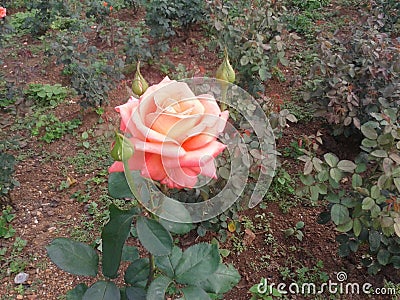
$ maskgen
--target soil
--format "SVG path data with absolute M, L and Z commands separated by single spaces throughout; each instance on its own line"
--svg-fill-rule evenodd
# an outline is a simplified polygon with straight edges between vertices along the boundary
M 23 287 L 25 293 L 20 293 L 14 283 L 15 272 L 0 278 L 0 295 L 6 299 L 57 299 L 77 284 L 83 282 L 89 285 L 93 282 L 92 278 L 72 276 L 60 270 L 47 258 L 46 247 L 55 237 L 71 235 L 72 229 L 82 226 L 83 221 L 93 221 L 94 216 L 88 213 L 88 202 L 80 202 L 71 195 L 87 188 L 87 180 L 100 176 L 110 162 L 79 171 L 68 159 L 83 151 L 89 160 L 90 150 L 84 149 L 77 138 L 84 132 L 93 130 L 88 142 L 93 146 L 99 140 L 105 143 L 111 143 L 114 129 L 118 127 L 119 118 L 113 107 L 125 102 L 128 97 L 124 84 L 129 85 L 134 75 L 129 73 L 125 81 L 120 83 L 109 95 L 109 100 L 101 119 L 96 112 L 89 110 L 83 112 L 76 100 L 61 104 L 54 113 L 63 121 L 83 116 L 83 123 L 74 135 L 64 135 L 62 139 L 50 144 L 45 143 L 30 135 L 28 130 L 11 130 L 16 121 L 31 111 L 30 103 L 23 101 L 16 106 L 16 114 L 5 112 L 0 113 L 1 125 L 0 138 L 12 137 L 20 143 L 20 149 L 10 152 L 19 158 L 14 175 L 21 185 L 11 192 L 11 204 L 16 217 L 11 224 L 16 230 L 15 236 L 27 240 L 27 245 L 20 256 L 28 263 L 24 271 L 29 274 L 29 279 Z M 243 241 L 241 250 L 230 237 L 219 247 L 228 249 L 232 253 L 223 261 L 233 264 L 242 277 L 240 283 L 223 297 L 227 300 L 250 300 L 249 288 L 264 278 L 273 283 L 285 282 L 290 285 L 291 280 L 282 278 L 282 268 L 287 267 L 292 275 L 301 267 L 314 268 L 319 260 L 324 262 L 320 272 L 326 272 L 330 280 L 337 282 L 337 273 L 345 271 L 349 282 L 362 284 L 368 282 L 374 287 L 383 287 L 385 279 L 398 283 L 399 271 L 388 267 L 377 275 L 369 275 L 365 268 L 357 264 L 359 257 L 340 258 L 337 253 L 338 244 L 335 240 L 336 233 L 332 224 L 320 225 L 316 222 L 317 216 L 324 210 L 324 206 L 311 206 L 307 203 L 299 203 L 285 214 L 276 202 L 266 202 L 265 206 L 239 212 L 241 220 L 250 219 L 255 224 L 266 227 L 241 232 Z M 54 61 L 43 65 L 43 54 L 33 54 L 28 51 L 18 52 L 16 56 L 9 55 L 13 49 L 7 49 L 1 53 L 3 72 L 10 78 L 17 78 L 22 86 L 28 83 L 58 83 L 67 84 L 67 79 L 60 75 L 60 67 L 55 67 Z M 277 142 L 278 149 L 283 149 L 303 136 L 322 130 L 324 141 L 319 152 L 334 151 L 341 159 L 352 159 L 357 153 L 358 145 L 354 142 L 335 139 L 329 135 L 329 131 L 323 121 L 316 120 L 308 123 L 292 124 Z M 203 75 L 206 70 L 215 70 L 220 62 L 214 53 L 206 51 L 200 56 L 196 51 L 195 41 L 201 39 L 200 32 L 192 31 L 184 41 L 179 37 L 171 41 L 171 48 L 179 45 L 180 52 L 176 54 L 170 53 L 165 57 L 175 64 L 182 63 L 196 75 Z M 266 96 L 282 95 L 285 101 L 290 101 L 289 86 L 295 79 L 282 83 L 274 79 L 268 82 Z M 151 85 L 157 83 L 165 76 L 154 66 L 143 66 L 142 73 Z M 200 241 L 209 241 L 217 235 L 210 233 L 201 238 L 194 231 L 180 238 L 180 242 L 184 247 Z M 303 241 L 293 236 L 285 237 L 282 231 L 295 225 L 299 221 L 305 222 Z M 301 165 L 295 159 L 286 159 L 285 168 L 291 174 L 297 174 Z M 108 183 L 102 181 L 90 193 L 90 199 L 95 202 Z M 100 235 L 98 229 L 87 229 L 88 240 L 93 241 Z M 27 46 L 40 45 L 39 41 L 24 37 L 20 42 Z M 338 295 L 337 299 L 364 299 L 366 295 Z M 0 247 L 10 248 L 15 239 L 0 239 Z M 60 189 L 61 184 L 69 180 L 74 183 L 68 188 Z M 299 295 L 289 295 L 289 299 L 304 299 Z M 390 299 L 374 295 L 371 299 Z M 267 241 L 272 235 L 274 242 Z M 288 71 L 286 77 L 291 78 Z

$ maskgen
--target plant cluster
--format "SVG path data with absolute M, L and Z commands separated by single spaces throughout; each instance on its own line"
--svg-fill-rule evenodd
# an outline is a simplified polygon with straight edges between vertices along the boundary
M 370 113 L 371 119 L 360 126 L 363 137 L 361 144 L 362 153 L 354 162 L 349 160 L 340 160 L 336 155 L 329 153 L 325 154 L 323 160 L 309 154 L 300 158 L 305 162 L 304 173 L 300 178 L 305 186 L 303 190 L 315 201 L 322 197 L 329 202 L 328 210 L 320 215 L 320 222 L 325 223 L 332 220 L 341 234 L 337 239 L 340 244 L 339 251 L 339 256 L 346 256 L 353 252 L 357 252 L 361 244 L 368 244 L 369 248 L 362 262 L 370 272 L 375 274 L 384 266 L 391 264 L 400 269 L 400 206 L 399 202 L 400 188 L 400 142 L 398 116 L 399 118 L 399 109 L 396 103 L 387 103 L 382 100 L 382 110 L 378 113 Z
M 169 48 L 166 39 L 177 34 L 178 29 L 186 32 L 194 25 L 204 21 L 206 15 L 205 4 L 203 0 L 168 0 L 151 0 L 144 3 L 143 4 L 146 10 L 146 16 L 145 20 L 146 24 L 150 29 L 150 35 L 154 38 L 159 39 L 158 44 L 160 50 L 166 52 Z
M 262 92 L 264 87 L 259 83 L 265 81 L 272 77 L 273 68 L 279 63 L 287 67 L 289 63 L 285 56 L 285 42 L 282 34 L 284 26 L 281 20 L 281 9 L 275 1 L 246 1 L 242 2 L 232 1 L 208 1 L 210 33 L 215 39 L 210 44 L 211 50 L 217 47 L 229 49 L 229 56 L 234 67 L 237 72 L 237 83 L 255 96 L 258 92 Z
M 53 114 L 40 114 L 36 122 L 34 127 L 32 128 L 31 133 L 34 136 L 40 136 L 40 140 L 44 141 L 48 143 L 51 143 L 56 140 L 62 138 L 64 134 L 72 133 L 74 129 L 78 128 L 81 124 L 81 120 L 77 119 L 62 122 Z
M 61 102 L 66 98 L 68 90 L 60 84 L 51 85 L 49 84 L 37 84 L 31 83 L 28 87 L 24 92 L 27 98 L 32 100 L 36 105 L 40 107 L 44 107 L 55 106 Z
M 98 107 L 104 104 L 107 100 L 108 91 L 114 86 L 116 81 L 123 78 L 122 72 L 124 63 L 121 59 L 115 56 L 114 52 L 101 51 L 95 46 L 91 46 L 88 39 L 83 36 L 79 37 L 66 33 L 58 34 L 57 40 L 52 44 L 50 54 L 56 56 L 58 63 L 63 64 L 64 68 L 63 73 L 70 77 L 72 87 L 78 94 L 81 98 L 81 105 L 84 107 Z
M 5 151 L 7 142 L 5 141 L 0 141 L 0 171 L 1 169 L 0 176 L 0 203 L 3 203 L 3 200 L 4 199 L 9 200 L 9 193 L 14 187 L 19 186 L 19 183 L 13 176 L 15 169 L 15 163 L 16 165 L 15 157 Z M 5 203 L 10 201 L 4 201 Z
M 184 251 L 174 244 L 170 231 L 166 227 L 170 229 L 187 228 L 185 224 L 173 223 L 165 220 L 141 216 L 139 208 L 132 208 L 128 210 L 121 210 L 111 204 L 110 209 L 110 219 L 103 229 L 101 234 L 102 270 L 105 280 L 99 280 L 89 287 L 84 284 L 79 284 L 66 295 L 75 299 L 98 299 L 105 296 L 109 299 L 135 299 L 139 298 L 156 299 L 164 298 L 166 294 L 179 295 L 189 299 L 207 299 L 220 297 L 240 281 L 240 276 L 232 265 L 226 265 L 221 262 L 220 252 L 216 244 L 208 244 L 202 243 L 191 246 Z M 56 238 L 47 247 L 48 254 L 51 260 L 62 269 L 75 275 L 96 276 L 98 271 L 99 256 L 95 249 L 85 244 L 64 238 Z M 112 173 L 109 177 L 109 190 L 111 195 L 116 198 L 134 197 L 126 182 L 120 182 L 124 175 L 119 173 Z M 126 239 L 133 232 L 149 254 L 149 258 L 140 258 L 138 248 L 126 245 Z M 119 287 L 111 280 L 117 277 L 121 261 L 126 261 L 130 263 L 124 274 L 125 286 Z M 131 226 L 133 221 L 135 226 L 133 231 Z
M 332 35 L 320 39 L 320 57 L 310 76 L 320 77 L 318 84 L 309 92 L 305 95 L 307 100 L 312 100 L 321 105 L 321 111 L 330 123 L 334 125 L 336 134 L 344 133 L 350 135 L 354 128 L 360 129 L 361 125 L 370 119 L 370 113 L 379 113 L 382 107 L 382 103 L 391 103 L 400 99 L 400 54 L 393 41 L 387 34 L 379 32 L 368 24 L 363 27 L 354 27 L 353 34 L 349 40 L 344 42 Z

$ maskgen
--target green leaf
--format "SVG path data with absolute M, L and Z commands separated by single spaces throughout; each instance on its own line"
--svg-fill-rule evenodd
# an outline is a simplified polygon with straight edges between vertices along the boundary
M 271 77 L 270 74 L 267 69 L 262 67 L 263 68 L 261 68 L 258 70 L 261 81 L 264 81 Z
M 103 252 L 102 261 L 102 269 L 104 275 L 110 278 L 115 278 L 117 277 L 122 255 L 122 250 L 129 233 L 134 215 L 138 213 L 135 208 L 126 211 L 118 209 L 115 205 L 111 205 L 109 209 L 110 211 L 110 220 L 104 227 L 102 231 L 102 248 Z
M 86 284 L 82 283 L 76 285 L 74 289 L 68 291 L 66 295 L 66 300 L 81 300 L 88 287 Z
M 231 265 L 220 264 L 217 270 L 205 280 L 198 283 L 197 285 L 209 293 L 222 294 L 226 293 L 239 283 L 241 277 L 237 270 Z
M 107 281 L 99 281 L 95 283 L 85 292 L 85 293 L 82 299 L 83 300 L 115 300 L 119 300 L 121 296 L 120 297 L 120 292 L 118 288 L 113 282 Z
M 126 270 L 124 278 L 126 282 L 132 285 L 134 285 L 139 282 L 141 282 L 147 279 L 150 273 L 150 269 L 149 260 L 146 258 L 139 258 L 131 263 Z
M 360 234 L 362 229 L 362 225 L 359 219 L 357 218 L 355 218 L 353 224 L 353 231 L 355 236 L 358 237 Z
M 400 193 L 400 178 L 396 177 L 398 178 L 394 178 L 393 181 L 396 187 L 398 192 Z
M 174 246 L 170 255 L 166 256 L 156 256 L 155 259 L 155 263 L 158 268 L 168 276 L 168 277 L 173 278 L 175 277 L 175 269 L 182 256 L 182 251 L 179 247 L 175 246 Z
M 177 234 L 185 234 L 191 231 L 194 227 L 192 223 L 179 223 L 167 220 L 160 218 L 159 220 L 160 224 L 164 227 L 170 232 Z
M 339 161 L 338 157 L 335 155 L 331 153 L 326 153 L 324 156 L 324 158 L 328 165 L 333 168 L 333 167 L 337 167 L 336 166 Z
M 347 244 L 341 244 L 338 248 L 338 253 L 340 257 L 345 257 L 349 255 L 350 253 L 350 251 L 349 244 L 345 243 Z
M 346 222 L 337 226 L 336 229 L 337 231 L 342 232 L 346 232 L 350 231 L 353 227 L 353 220 L 351 219 Z
M 242 56 L 240 60 L 241 65 L 244 66 L 248 64 L 249 62 L 249 58 L 246 56 Z
M 185 250 L 175 270 L 176 279 L 179 283 L 188 284 L 192 284 L 194 285 L 201 281 L 205 280 L 212 274 L 216 271 L 219 265 L 220 259 L 219 253 L 217 245 L 206 244 L 204 243 L 200 243 L 192 246 Z
M 110 196 L 117 199 L 130 198 L 134 198 L 134 195 L 133 195 L 129 186 L 126 180 L 126 178 L 124 172 L 114 172 L 109 174 L 108 179 L 108 188 Z
M 137 248 L 137 247 L 132 246 L 124 245 L 122 251 L 122 255 L 121 260 L 123 261 L 127 261 L 132 262 L 137 259 L 139 258 L 139 252 Z
M 337 167 L 341 170 L 345 172 L 351 173 L 356 169 L 357 165 L 353 162 L 349 160 L 341 160 L 337 165 Z
M 146 292 L 144 289 L 137 287 L 127 287 L 125 290 L 125 295 L 126 293 L 127 300 L 146 300 Z
M 375 157 L 382 158 L 388 157 L 387 151 L 383 150 L 375 150 L 370 153 L 370 154 Z
M 344 223 L 348 222 L 349 218 L 349 213 L 348 208 L 341 204 L 334 204 L 331 209 L 331 217 L 333 221 L 336 225 L 344 224 Z
M 369 148 L 373 148 L 377 146 L 377 141 L 375 140 L 373 140 L 366 138 L 362 140 L 362 146 Z
M 318 215 L 317 222 L 319 224 L 324 224 L 328 223 L 331 219 L 331 215 L 330 212 L 322 212 Z
M 358 174 L 353 174 L 352 177 L 352 186 L 355 190 L 356 187 L 361 187 L 362 185 L 362 177 Z
M 66 238 L 56 238 L 46 247 L 48 255 L 52 262 L 55 263 L 58 267 L 67 272 L 75 275 L 86 276 L 96 276 L 98 268 L 98 256 L 95 250 L 91 247 L 83 243 L 74 241 Z
M 186 300 L 211 300 L 211 299 L 205 291 L 199 287 L 195 286 L 189 286 L 181 289 L 181 290 L 183 294 L 183 299 Z
M 400 267 L 400 256 L 392 256 L 391 260 L 390 261 L 396 269 L 399 269 Z
M 369 210 L 373 208 L 375 204 L 375 202 L 372 198 L 368 197 L 367 197 L 363 199 L 362 205 L 362 209 L 365 210 Z
M 342 178 L 342 172 L 337 168 L 331 168 L 330 171 L 330 175 L 333 180 L 337 183 L 339 183 Z
M 363 124 L 361 127 L 361 131 L 365 137 L 372 140 L 376 140 L 378 136 L 378 135 L 374 128 L 368 124 Z
M 305 185 L 309 186 L 313 184 L 315 181 L 313 176 L 311 175 L 305 175 L 301 174 L 300 177 L 301 182 Z
M 170 231 L 178 234 L 182 234 L 187 232 L 191 230 L 193 226 L 191 216 L 189 212 L 183 204 L 177 201 L 171 202 L 163 202 L 159 208 L 157 209 L 156 214 L 160 217 L 159 221 L 166 229 Z
M 374 230 L 370 230 L 369 235 L 369 240 L 370 250 L 373 252 L 377 251 L 379 249 L 381 241 L 381 235 L 378 231 Z
M 159 276 L 151 282 L 147 292 L 147 296 L 146 300 L 156 300 L 165 299 L 165 294 L 168 287 L 171 283 L 173 281 L 169 278 L 164 276 Z
M 378 262 L 382 265 L 387 265 L 389 263 L 391 256 L 390 252 L 385 249 L 381 249 L 378 251 L 377 258 Z
M 374 184 L 371 188 L 370 196 L 374 199 L 378 199 L 381 195 L 381 192 L 379 187 L 375 185 Z
M 311 196 L 311 200 L 313 201 L 317 201 L 319 197 L 319 190 L 318 186 L 311 186 L 310 188 Z
M 136 226 L 138 237 L 143 246 L 151 253 L 154 255 L 159 256 L 169 255 L 171 253 L 173 245 L 173 241 L 170 233 L 160 223 L 155 220 L 150 219 L 140 216 L 137 220 Z

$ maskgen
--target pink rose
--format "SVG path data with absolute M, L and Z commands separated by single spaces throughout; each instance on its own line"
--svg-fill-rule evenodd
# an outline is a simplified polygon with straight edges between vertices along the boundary
M 6 8 L 2 7 L 0 7 L 0 19 L 5 17 L 6 15 Z
M 160 182 L 171 188 L 192 188 L 196 185 L 198 174 L 212 178 L 216 178 L 216 171 L 213 159 L 224 150 L 226 146 L 216 140 L 218 135 L 224 130 L 229 111 L 222 112 L 213 96 L 207 94 L 195 96 L 186 83 L 173 81 L 167 77 L 158 84 L 149 87 L 143 95 L 138 99 L 131 97 L 126 104 L 116 107 L 121 116 L 121 131 L 126 133 L 135 148 L 135 152 L 129 161 L 130 170 L 141 170 L 141 175 Z M 115 162 L 110 168 L 109 172 L 123 172 L 123 162 Z

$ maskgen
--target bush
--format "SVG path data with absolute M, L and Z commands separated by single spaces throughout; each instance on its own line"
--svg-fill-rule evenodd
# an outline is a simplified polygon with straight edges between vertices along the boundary
M 312 200 L 316 201 L 321 197 L 329 202 L 326 212 L 322 213 L 319 218 L 319 223 L 325 223 L 331 220 L 336 226 L 336 230 L 342 233 L 336 238 L 339 243 L 339 256 L 345 256 L 363 249 L 362 264 L 368 268 L 368 272 L 374 274 L 381 270 L 384 266 L 391 265 L 400 269 L 400 136 L 399 112 L 398 104 L 394 102 L 390 103 L 381 98 L 380 103 L 380 111 L 369 113 L 371 119 L 360 126 L 363 138 L 361 145 L 362 154 L 354 161 L 342 160 L 330 153 L 325 154 L 322 160 L 309 152 L 300 158 L 305 162 L 304 171 L 301 177 L 304 187 L 301 192 L 310 196 Z M 368 248 L 359 248 L 363 244 L 367 244 Z
M 305 99 L 317 102 L 320 106 L 321 112 L 334 127 L 334 133 L 350 135 L 355 128 L 360 129 L 362 124 L 368 121 L 371 113 L 376 113 L 380 111 L 383 103 L 391 103 L 400 101 L 400 54 L 387 34 L 378 32 L 377 30 L 366 25 L 366 28 L 355 28 L 352 35 L 348 41 L 344 42 L 333 36 L 328 36 L 320 39 L 320 57 L 311 74 L 314 78 L 320 77 L 319 84 L 306 94 Z
M 227 48 L 229 53 L 230 60 L 234 68 L 238 72 L 237 81 L 240 86 L 248 91 L 253 95 L 263 91 L 262 82 L 272 78 L 272 68 L 279 63 L 286 66 L 290 63 L 285 57 L 285 49 L 284 40 L 281 34 L 283 27 L 283 23 L 280 18 L 281 14 L 281 8 L 273 1 L 246 1 L 240 2 L 232 1 L 209 1 L 209 19 L 210 33 L 214 38 L 210 44 L 210 49 L 215 49 L 218 47 L 221 49 Z

